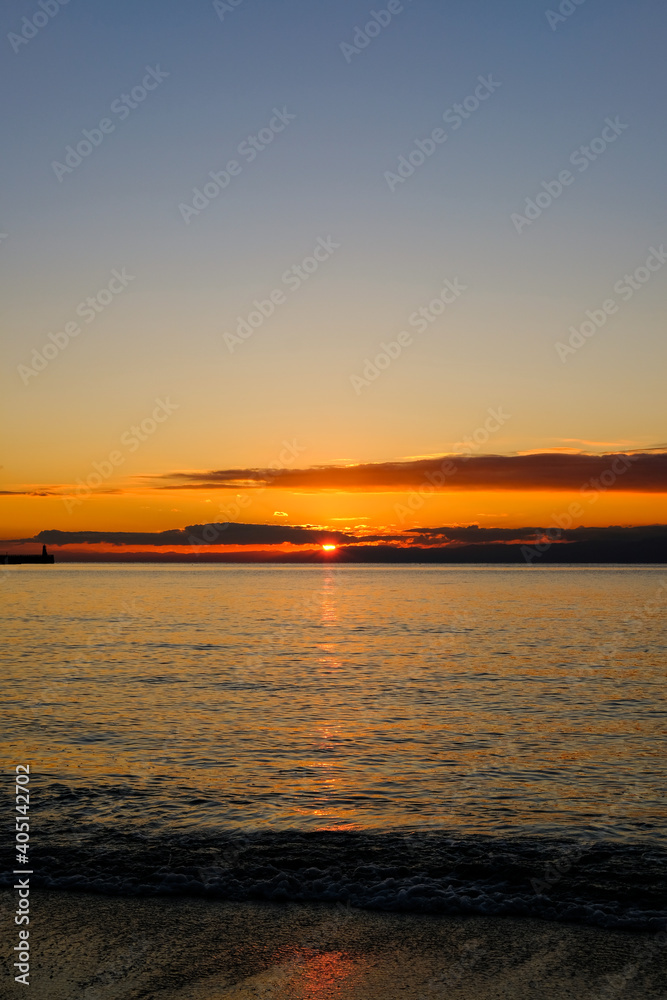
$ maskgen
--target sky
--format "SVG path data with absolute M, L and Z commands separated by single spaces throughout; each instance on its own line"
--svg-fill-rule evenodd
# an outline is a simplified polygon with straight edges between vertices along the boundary
M 664 306 L 667 273 L 663 69 L 667 8 L 653 0 L 497 4 L 491 0 L 335 2 L 304 0 L 68 0 L 7 0 L 0 10 L 0 84 L 5 95 L 0 238 L 3 434 L 0 532 L 6 543 L 47 532 L 98 532 L 95 552 L 119 544 L 115 532 L 161 533 L 214 522 L 300 527 L 382 537 L 416 526 L 542 527 L 572 518 L 572 526 L 646 525 L 665 521 Z

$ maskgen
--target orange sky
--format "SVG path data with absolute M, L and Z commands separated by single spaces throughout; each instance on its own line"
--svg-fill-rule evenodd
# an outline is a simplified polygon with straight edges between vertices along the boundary
M 183 474 L 183 479 L 161 478 L 110 479 L 102 484 L 42 484 L 32 493 L 5 494 L 0 500 L 4 509 L 3 534 L 5 540 L 34 538 L 40 531 L 55 529 L 62 532 L 158 532 L 217 522 L 286 526 L 308 525 L 357 537 L 394 536 L 411 528 L 476 524 L 486 528 L 563 527 L 655 524 L 665 522 L 664 463 L 667 457 L 661 452 L 618 458 L 612 455 L 571 455 L 558 452 L 515 459 L 508 456 L 461 460 L 461 456 L 383 464 L 294 470 L 235 470 Z M 552 482 L 552 488 L 525 488 L 526 461 L 539 479 Z M 169 551 L 169 547 L 136 545 L 133 551 Z M 225 545 L 223 536 L 219 543 L 227 551 L 249 551 L 248 546 Z M 117 546 L 104 544 L 91 551 L 119 551 Z M 515 479 L 521 488 L 498 488 L 499 478 L 511 487 Z M 495 479 L 495 489 L 483 488 L 485 480 Z M 438 477 L 438 469 L 445 469 L 444 483 Z M 243 479 L 244 489 L 235 487 Z M 630 489 L 634 481 L 641 489 Z
M 188 15 L 152 17 L 149 4 L 134 4 L 102 30 L 94 17 L 71 14 L 67 35 L 40 36 L 0 66 L 12 95 L 0 238 L 6 356 L 0 375 L 0 401 L 8 428 L 0 464 L 0 540 L 33 539 L 42 531 L 157 532 L 216 521 L 361 530 L 385 536 L 415 525 L 550 526 L 567 516 L 575 525 L 652 524 L 665 518 L 664 308 L 667 255 L 659 210 L 664 188 L 662 58 L 655 18 L 638 18 L 631 4 L 585 12 L 554 32 L 542 16 L 509 19 L 501 6 L 422 4 L 349 63 L 338 48 L 351 29 L 347 4 L 311 4 L 310 14 L 265 0 L 263 17 L 218 18 L 210 5 L 186 4 Z M 146 37 L 163 61 L 159 84 L 136 109 L 114 112 L 112 98 L 127 91 L 147 62 Z M 105 114 L 114 127 L 89 154 L 68 153 Z M 470 457 L 443 485 L 428 479 L 445 456 L 462 456 Z M 494 85 L 466 118 L 450 115 L 480 85 L 481 74 Z M 428 155 L 413 147 L 438 126 L 444 138 Z M 615 454 L 646 454 L 628 470 L 614 472 Z M 229 163 L 237 163 L 228 185 L 212 181 Z M 269 140 L 250 149 L 247 140 L 268 130 Z M 99 55 L 93 60 L 70 59 L 71 51 Z M 608 471 L 609 484 L 585 485 Z

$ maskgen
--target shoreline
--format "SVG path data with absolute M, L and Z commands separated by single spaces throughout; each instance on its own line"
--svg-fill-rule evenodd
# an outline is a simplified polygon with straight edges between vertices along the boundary
M 178 897 L 129 898 L 61 891 L 35 890 L 31 899 L 31 941 L 35 942 L 29 983 L 33 1000 L 149 1000 L 244 1000 L 260 996 L 280 1000 L 400 1000 L 510 1000 L 543 997 L 553 1000 L 656 1000 L 667 993 L 664 934 L 612 930 L 526 918 L 392 913 L 350 909 L 338 904 L 232 902 Z M 13 893 L 1 893 L 0 904 L 6 926 L 12 921 Z

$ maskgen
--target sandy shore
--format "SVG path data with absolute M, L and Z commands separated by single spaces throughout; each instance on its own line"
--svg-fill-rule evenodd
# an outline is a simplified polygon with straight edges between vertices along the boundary
M 529 920 L 476 917 L 461 918 L 375 913 L 312 905 L 235 904 L 191 899 L 128 899 L 56 892 L 36 892 L 31 896 L 33 961 L 29 996 L 36 1000 L 254 1000 L 259 997 L 280 1000 L 392 1000 L 544 1000 L 643 1000 L 667 997 L 666 948 L 651 934 L 641 935 Z M 3 927 L 13 926 L 14 894 L 3 892 L 1 902 Z M 1 996 L 17 996 L 21 986 L 12 982 L 13 973 L 6 967 Z

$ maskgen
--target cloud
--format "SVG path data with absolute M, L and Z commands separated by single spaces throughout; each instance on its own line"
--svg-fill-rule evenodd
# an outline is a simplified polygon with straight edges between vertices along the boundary
M 639 453 L 616 453 L 598 454 L 547 452 L 523 455 L 484 455 L 469 457 L 454 455 L 416 460 L 356 465 L 344 467 L 330 465 L 303 469 L 233 469 L 196 472 L 177 472 L 150 478 L 161 489 L 209 490 L 214 489 L 275 489 L 301 492 L 324 491 L 352 492 L 365 491 L 404 492 L 433 484 L 444 490 L 543 490 L 578 491 L 584 489 L 612 489 L 637 492 L 667 492 L 667 451 L 647 451 Z
M 398 532 L 362 534 L 331 530 L 311 525 L 293 526 L 281 524 L 247 524 L 230 522 L 193 525 L 159 532 L 78 531 L 44 530 L 33 537 L 6 541 L 4 545 L 43 544 L 54 547 L 102 545 L 125 549 L 140 548 L 182 548 L 259 546 L 267 548 L 286 544 L 316 547 L 332 542 L 351 551 L 370 551 L 373 546 L 381 545 L 385 548 L 425 550 L 466 546 L 482 549 L 494 545 L 534 544 L 547 536 L 552 543 L 602 543 L 667 542 L 667 525 L 590 527 L 581 527 L 565 530 L 535 526 L 513 528 L 464 525 L 405 529 Z
M 37 497 L 54 496 L 60 495 L 53 489 L 43 488 L 45 489 L 19 490 L 0 490 L 0 496 L 33 496 Z
M 415 544 L 440 544 L 450 542 L 469 544 L 486 544 L 498 542 L 513 543 L 534 541 L 545 537 L 548 530 L 550 539 L 557 538 L 564 542 L 632 541 L 642 539 L 667 539 L 667 525 L 615 526 L 592 527 L 582 526 L 570 529 L 563 529 L 540 527 L 504 528 L 471 526 L 465 526 L 417 528 L 410 531 Z
M 22 543 L 32 542 L 54 546 L 75 545 L 91 545 L 177 547 L 199 545 L 268 546 L 288 543 L 296 545 L 317 545 L 327 542 L 343 543 L 356 541 L 355 536 L 312 526 L 291 526 L 280 524 L 252 524 L 225 522 L 190 525 L 185 528 L 154 532 L 91 531 L 66 531 L 51 529 L 41 531 L 34 538 L 15 540 Z M 365 541 L 380 540 L 380 536 L 366 536 Z
M 0 490 L 0 496 L 52 497 L 66 497 L 75 495 L 77 487 L 56 486 L 36 487 L 31 489 L 19 490 Z M 116 488 L 106 487 L 102 489 L 91 490 L 92 493 L 107 495 L 124 493 L 126 491 Z
M 611 449 L 616 450 L 626 449 L 635 450 L 643 450 L 632 446 L 636 443 L 626 439 L 618 441 L 598 441 L 586 439 L 572 438 L 559 438 L 566 444 L 579 444 L 589 447 L 604 448 L 607 452 Z

